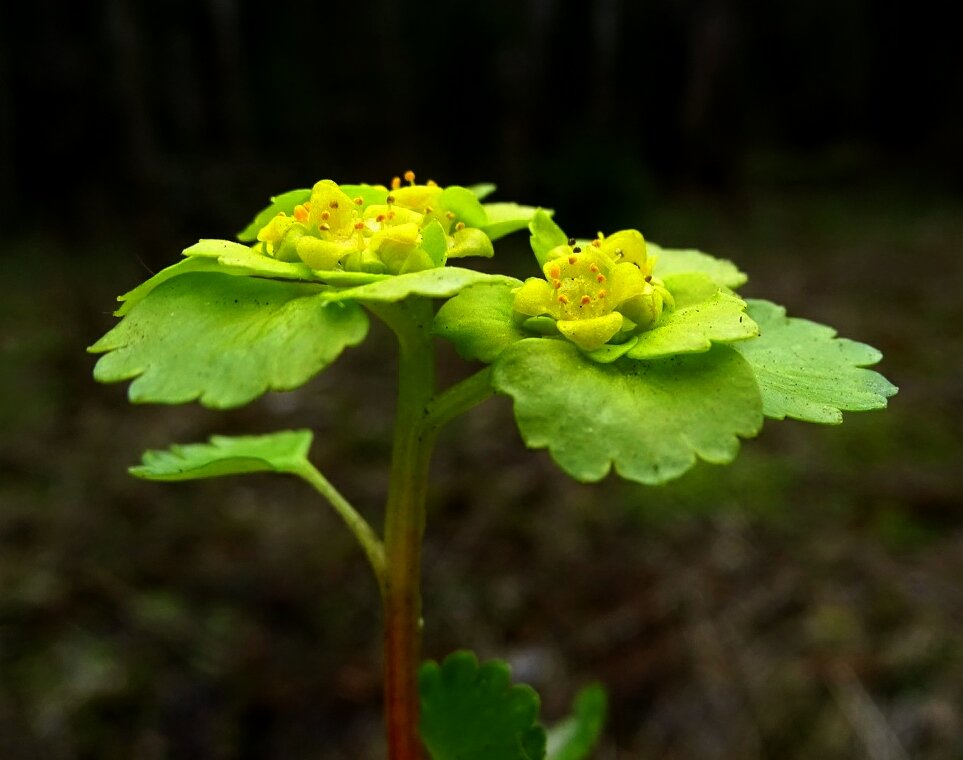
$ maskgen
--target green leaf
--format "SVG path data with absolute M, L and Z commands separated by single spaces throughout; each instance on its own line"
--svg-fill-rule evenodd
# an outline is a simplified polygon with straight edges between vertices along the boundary
M 434 320 L 434 333 L 452 342 L 460 355 L 465 359 L 492 362 L 504 348 L 529 336 L 515 321 L 513 306 L 514 300 L 513 289 L 522 285 L 518 280 L 511 283 L 503 282 L 478 284 L 466 288 L 442 305 Z
M 517 280 L 501 275 L 490 275 L 473 270 L 456 267 L 445 267 L 388 277 L 367 285 L 335 291 L 328 291 L 324 297 L 331 301 L 394 302 L 402 300 L 412 295 L 433 298 L 449 298 L 468 286 L 482 283 L 509 283 L 517 285 Z
M 488 218 L 484 208 L 475 194 L 469 188 L 453 185 L 445 188 L 439 195 L 438 202 L 443 208 L 455 214 L 455 217 L 469 227 L 481 228 L 487 223 Z
M 467 187 L 476 197 L 480 201 L 492 194 L 497 188 L 496 184 L 488 183 L 478 183 Z
M 256 240 L 258 232 L 266 225 L 280 212 L 291 215 L 296 206 L 310 200 L 312 189 L 297 189 L 280 194 L 271 198 L 271 203 L 259 212 L 255 218 L 250 224 L 237 234 L 237 238 L 243 242 L 252 242 Z
M 462 651 L 449 655 L 440 666 L 432 661 L 425 662 L 419 670 L 419 689 L 421 701 L 420 733 L 432 760 L 542 760 L 545 755 L 545 729 L 537 723 L 540 701 L 536 691 L 525 685 L 511 685 L 510 670 L 505 662 L 494 660 L 480 665 L 474 654 Z
M 380 205 L 385 204 L 388 193 L 387 188 L 379 185 L 359 184 L 343 184 L 339 186 L 342 191 L 353 200 L 358 197 L 362 198 L 361 208 L 364 209 L 371 205 Z
M 557 246 L 568 244 L 568 237 L 552 219 L 548 211 L 539 207 L 535 212 L 529 225 L 531 246 L 540 267 L 544 266 L 548 260 L 548 253 Z
M 738 288 L 749 279 L 729 260 L 716 258 L 696 250 L 688 249 L 667 249 L 647 241 L 646 247 L 648 255 L 658 257 L 653 274 L 663 279 L 677 274 L 701 273 L 708 276 L 719 286 L 729 288 Z
M 321 286 L 201 272 L 181 275 L 160 285 L 130 310 L 123 320 L 88 350 L 94 353 L 105 353 L 95 366 L 94 377 L 101 382 L 132 380 L 128 395 L 132 402 L 183 403 L 195 400 L 211 408 L 228 408 L 243 405 L 269 390 L 290 390 L 300 386 L 336 359 L 344 348 L 361 343 L 368 329 L 368 318 L 356 304 L 331 304 Z
M 842 422 L 842 411 L 858 411 L 886 408 L 887 398 L 897 393 L 897 388 L 879 373 L 864 368 L 877 363 L 881 358 L 880 352 L 868 345 L 837 337 L 833 328 L 807 320 L 787 317 L 784 308 L 767 301 L 749 300 L 749 315 L 760 325 L 761 337 L 734 346 L 750 365 L 760 386 L 765 416 L 780 419 L 788 417 L 811 422 L 838 424 Z
M 313 438 L 311 430 L 293 430 L 264 435 L 235 437 L 212 436 L 207 444 L 172 445 L 169 450 L 150 450 L 144 453 L 141 465 L 129 468 L 130 474 L 144 479 L 162 481 L 177 481 L 210 478 L 238 474 L 270 471 L 292 474 L 308 464 L 307 456 Z
M 537 208 L 508 202 L 483 204 L 489 221 L 481 228 L 491 240 L 495 240 L 527 227 L 532 220 Z
M 441 225 L 437 220 L 434 220 L 422 230 L 422 247 L 428 254 L 435 267 L 439 267 L 444 266 L 448 254 L 447 247 L 447 237 Z
M 612 466 L 621 477 L 647 484 L 659 484 L 681 475 L 695 463 L 698 457 L 717 464 L 730 462 L 738 452 L 739 437 L 755 436 L 762 424 L 762 403 L 752 370 L 739 354 L 722 345 L 702 354 L 673 356 L 662 361 L 640 362 L 623 358 L 611 364 L 597 364 L 569 342 L 537 337 L 515 343 L 504 350 L 493 365 L 492 387 L 514 399 L 515 416 L 523 439 L 530 448 L 547 448 L 560 467 L 579 481 L 596 481 L 606 476 Z
M 703 274 L 675 276 L 666 284 L 673 296 L 678 294 L 676 308 L 671 311 L 666 310 L 655 327 L 640 334 L 636 343 L 626 354 L 633 359 L 650 360 L 677 354 L 703 352 L 709 350 L 713 343 L 727 343 L 749 339 L 759 335 L 759 328 L 745 312 L 746 304 L 736 296 L 720 291 Z M 703 301 L 707 293 L 713 294 Z
M 580 691 L 574 702 L 572 715 L 553 727 L 548 731 L 547 748 L 547 760 L 585 760 L 599 739 L 604 725 L 607 711 L 607 695 L 605 690 L 600 684 L 593 684 Z

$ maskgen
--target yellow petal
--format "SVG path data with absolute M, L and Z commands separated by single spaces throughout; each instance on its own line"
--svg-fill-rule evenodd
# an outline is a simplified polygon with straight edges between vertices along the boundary
M 343 192 L 336 183 L 330 180 L 322 180 L 314 185 L 311 196 L 308 223 L 313 232 L 319 229 L 332 232 L 339 237 L 346 237 L 352 234 L 354 222 L 357 218 L 357 207 L 349 196 Z
M 559 317 L 559 311 L 554 290 L 550 284 L 541 278 L 527 278 L 523 285 L 514 291 L 514 310 L 528 316 L 536 316 L 547 315 L 555 317 Z
M 584 351 L 591 351 L 601 347 L 619 331 L 623 323 L 623 316 L 616 311 L 606 315 L 586 320 L 558 320 L 557 325 L 559 332 Z
M 297 254 L 303 262 L 313 269 L 321 271 L 332 271 L 340 268 L 339 264 L 343 258 L 353 251 L 356 247 L 349 241 L 327 241 L 305 235 L 298 240 L 296 244 Z
M 640 232 L 636 230 L 621 230 L 604 238 L 601 243 L 600 250 L 611 260 L 615 263 L 626 262 L 637 265 L 644 275 L 651 273 L 651 268 L 648 264 L 645 240 Z

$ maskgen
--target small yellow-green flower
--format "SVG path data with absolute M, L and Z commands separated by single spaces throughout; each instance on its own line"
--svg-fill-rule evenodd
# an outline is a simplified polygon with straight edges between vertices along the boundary
M 309 200 L 295 207 L 291 215 L 280 212 L 258 231 L 257 240 L 264 244 L 264 253 L 284 261 L 302 261 L 313 269 L 323 271 L 339 270 L 375 273 L 403 274 L 443 266 L 447 258 L 465 255 L 492 255 L 491 242 L 483 231 L 457 220 L 457 214 L 446 206 L 443 188 L 430 181 L 424 185 L 415 185 L 413 172 L 404 175 L 410 184 L 402 188 L 400 178 L 395 178 L 390 189 L 380 186 L 370 188 L 376 197 L 352 197 L 332 180 L 322 180 L 314 186 Z
M 657 323 L 665 305 L 672 305 L 671 296 L 661 281 L 652 276 L 653 259 L 647 256 L 644 237 L 636 230 L 624 230 L 607 237 L 601 234 L 584 248 L 572 240 L 551 250 L 543 269 L 545 279 L 529 278 L 515 293 L 514 308 L 521 316 L 532 318 L 547 317 L 554 321 L 558 332 L 585 351 L 595 350 L 619 335 L 643 331 Z

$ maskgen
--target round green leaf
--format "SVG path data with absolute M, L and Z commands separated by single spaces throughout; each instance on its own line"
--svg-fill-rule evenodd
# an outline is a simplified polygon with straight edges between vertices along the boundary
M 525 685 L 511 685 L 510 670 L 505 662 L 494 660 L 480 665 L 472 652 L 457 652 L 448 656 L 441 665 L 431 661 L 424 663 L 419 672 L 419 687 L 421 706 L 420 734 L 432 760 L 542 760 L 545 755 L 545 729 L 537 723 L 540 701 L 536 691 Z
M 515 322 L 513 305 L 514 301 L 513 289 L 521 285 L 518 280 L 511 283 L 503 282 L 478 284 L 466 288 L 442 305 L 435 318 L 434 327 L 435 334 L 452 342 L 460 355 L 465 359 L 491 362 L 508 345 L 528 337 L 527 333 Z
M 457 267 L 443 267 L 383 278 L 376 282 L 356 287 L 327 292 L 325 298 L 332 301 L 397 302 L 411 296 L 422 296 L 432 298 L 447 298 L 472 285 L 483 283 L 517 283 L 515 279 L 500 275 L 490 275 L 474 270 Z
M 761 335 L 758 339 L 734 345 L 754 372 L 762 394 L 764 414 L 777 419 L 788 417 L 818 423 L 837 424 L 842 422 L 842 411 L 872 410 L 887 407 L 887 398 L 897 393 L 897 388 L 879 373 L 863 368 L 877 363 L 881 358 L 880 352 L 868 345 L 837 337 L 833 328 L 803 319 L 788 318 L 784 308 L 765 300 L 749 300 L 749 315 L 760 324 Z
M 647 484 L 662 483 L 684 474 L 699 458 L 718 464 L 730 462 L 738 452 L 739 438 L 756 435 L 762 423 L 762 405 L 753 372 L 740 355 L 722 345 L 702 354 L 673 356 L 660 361 L 640 362 L 623 358 L 609 364 L 597 363 L 566 341 L 538 337 L 517 342 L 503 350 L 493 366 L 492 384 L 496 391 L 513 397 L 515 416 L 522 436 L 529 448 L 547 448 L 558 465 L 578 481 L 596 481 L 606 476 L 612 466 L 621 477 Z
M 717 258 L 693 249 L 667 249 L 647 241 L 647 251 L 649 256 L 658 256 L 653 274 L 663 279 L 678 274 L 702 273 L 708 276 L 720 287 L 738 288 L 749 279 L 729 260 Z
M 242 405 L 270 390 L 290 390 L 300 386 L 333 361 L 345 347 L 359 344 L 367 334 L 368 318 L 356 304 L 329 302 L 320 286 L 209 273 L 184 274 L 161 284 L 130 310 L 123 320 L 88 350 L 104 354 L 95 366 L 94 377 L 103 383 L 134 379 L 128 392 L 132 402 L 183 403 L 195 400 L 211 408 L 228 408 Z
M 169 450 L 149 450 L 144 453 L 141 465 L 129 468 L 130 474 L 144 479 L 162 481 L 182 481 L 266 471 L 293 473 L 308 465 L 307 455 L 312 441 L 312 432 L 308 430 L 294 430 L 264 435 L 232 437 L 212 436 L 207 444 L 172 445 Z

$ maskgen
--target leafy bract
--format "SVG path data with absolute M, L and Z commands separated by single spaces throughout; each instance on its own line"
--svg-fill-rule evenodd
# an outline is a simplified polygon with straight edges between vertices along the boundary
M 547 760 L 585 760 L 599 739 L 605 721 L 607 709 L 607 693 L 601 685 L 593 684 L 580 691 L 574 702 L 572 715 L 554 726 L 548 731 L 547 744 Z
M 546 734 L 544 728 L 537 723 L 540 701 L 536 692 L 528 686 L 511 684 L 509 666 L 501 661 L 490 661 L 480 665 L 473 653 L 461 651 L 449 655 L 441 665 L 429 660 L 420 668 L 418 681 L 421 705 L 420 733 L 432 760 L 542 760 L 545 755 Z
M 480 202 L 496 191 L 497 187 L 494 183 L 478 183 L 477 184 L 471 185 L 467 187 L 476 197 Z
M 830 327 L 806 320 L 786 317 L 785 309 L 767 300 L 749 300 L 749 314 L 759 325 L 762 334 L 758 339 L 735 345 L 755 374 L 762 396 L 765 415 L 779 420 L 788 417 L 812 422 L 835 424 L 842 422 L 842 411 L 856 411 L 885 408 L 888 398 L 897 392 L 897 388 L 879 373 L 864 368 L 879 362 L 881 353 L 869 345 L 835 337 L 836 331 Z
M 500 275 L 491 275 L 469 269 L 457 267 L 443 267 L 383 278 L 376 282 L 355 287 L 328 291 L 324 297 L 331 301 L 392 302 L 400 301 L 412 295 L 433 298 L 448 298 L 467 287 L 482 283 L 518 283 L 512 278 Z
M 664 279 L 670 276 L 678 274 L 701 273 L 707 275 L 719 286 L 729 288 L 738 288 L 747 281 L 747 276 L 742 272 L 729 260 L 717 258 L 693 249 L 672 249 L 664 248 L 647 241 L 647 252 L 650 257 L 658 257 L 653 274 Z
M 495 240 L 527 227 L 533 218 L 537 208 L 509 202 L 483 204 L 487 217 L 487 222 L 482 228 L 491 240 Z
M 464 289 L 453 298 L 444 303 L 437 313 L 434 324 L 434 333 L 452 342 L 460 355 L 467 360 L 477 359 L 486 362 L 492 362 L 504 348 L 529 336 L 515 321 L 513 305 L 514 301 L 513 289 L 522 283 L 516 281 L 512 283 L 502 282 L 477 284 Z
M 745 313 L 746 303 L 737 297 L 721 291 L 704 274 L 676 275 L 667 281 L 666 286 L 676 299 L 676 309 L 664 312 L 655 327 L 640 334 L 636 343 L 627 353 L 630 358 L 648 360 L 676 354 L 708 351 L 713 343 L 726 343 L 745 340 L 759 335 L 758 327 Z
M 160 285 L 130 309 L 124 319 L 88 350 L 102 354 L 93 374 L 101 382 L 132 380 L 128 393 L 132 402 L 184 403 L 195 400 L 211 408 L 228 408 L 243 405 L 269 390 L 289 390 L 300 386 L 333 361 L 345 348 L 363 341 L 369 324 L 363 310 L 354 303 L 335 304 L 326 299 L 322 286 L 200 272 L 181 275 Z
M 271 203 L 259 212 L 252 222 L 237 234 L 237 238 L 243 242 L 252 242 L 256 240 L 259 230 L 267 224 L 279 213 L 292 214 L 295 207 L 307 201 L 311 195 L 311 189 L 297 189 L 277 195 L 271 198 Z
M 553 220 L 548 212 L 544 209 L 538 208 L 534 213 L 529 226 L 531 247 L 541 268 L 548 262 L 550 252 L 555 248 L 568 242 L 568 238 L 564 232 Z
M 623 358 L 608 364 L 597 364 L 570 343 L 536 337 L 517 342 L 503 350 L 493 365 L 492 384 L 496 391 L 513 397 L 516 420 L 525 443 L 531 448 L 547 448 L 560 467 L 579 481 L 598 481 L 613 467 L 624 478 L 648 484 L 662 483 L 681 475 L 696 462 L 697 457 L 719 464 L 731 461 L 738 451 L 739 437 L 755 436 L 762 424 L 762 403 L 752 370 L 739 354 L 722 345 L 701 354 L 673 356 L 660 361 L 641 362 Z
M 167 450 L 149 450 L 144 453 L 141 465 L 128 468 L 131 474 L 148 480 L 171 481 L 191 480 L 265 471 L 292 473 L 297 472 L 308 464 L 307 455 L 313 438 L 311 430 L 293 430 L 264 435 L 232 437 L 224 436 L 212 436 L 208 443 L 173 445 Z

